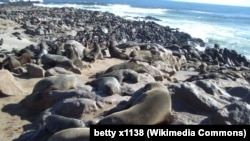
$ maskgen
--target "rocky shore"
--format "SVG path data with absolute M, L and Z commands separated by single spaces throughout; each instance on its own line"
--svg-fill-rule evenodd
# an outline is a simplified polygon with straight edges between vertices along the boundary
M 173 28 L 156 24 L 153 17 L 146 21 L 127 20 L 109 13 L 70 8 L 59 8 L 37 7 L 29 3 L 17 3 L 13 4 L 0 4 L 0 73 L 1 79 L 0 83 L 1 127 L 0 139 L 4 141 L 10 140 L 21 141 L 53 141 L 58 132 L 68 129 L 80 128 L 84 130 L 93 124 L 145 124 L 154 125 L 158 124 L 183 125 L 250 125 L 250 89 L 249 85 L 250 69 L 250 61 L 244 56 L 226 48 L 222 48 L 217 44 L 212 47 L 208 48 L 207 43 L 198 38 L 194 38 L 190 35 Z M 197 49 L 197 46 L 202 47 L 202 51 Z

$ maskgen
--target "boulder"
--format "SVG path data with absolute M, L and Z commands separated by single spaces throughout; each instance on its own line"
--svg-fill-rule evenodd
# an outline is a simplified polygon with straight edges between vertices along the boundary
M 45 70 L 41 67 L 38 65 L 30 63 L 29 63 L 25 66 L 27 66 L 27 71 L 30 77 L 39 78 L 46 76 L 45 75 Z
M 24 92 L 22 88 L 19 83 L 18 83 L 13 75 L 7 70 L 0 70 L 0 79 L 1 77 L 0 86 L 0 96 L 12 96 L 24 94 Z
M 250 123 L 250 115 L 249 117 L 250 109 L 250 105 L 244 102 L 238 101 L 235 102 L 231 104 L 227 105 L 221 109 L 218 110 L 212 117 L 212 124 L 218 124 L 235 125 L 249 125 Z

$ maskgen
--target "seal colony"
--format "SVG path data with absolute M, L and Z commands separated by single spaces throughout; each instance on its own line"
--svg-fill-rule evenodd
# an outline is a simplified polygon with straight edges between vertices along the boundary
M 216 44 L 210 48 L 202 39 L 192 37 L 187 33 L 182 32 L 167 26 L 161 26 L 152 21 L 135 21 L 127 20 L 109 13 L 70 8 L 58 8 L 38 7 L 28 3 L 0 4 L 0 68 L 9 72 L 17 79 L 5 79 L 0 88 L 0 101 L 2 106 L 2 114 L 10 120 L 20 116 L 21 120 L 29 120 L 28 124 L 19 124 L 17 119 L 11 122 L 17 122 L 18 134 L 16 129 L 9 131 L 4 130 L 10 128 L 9 121 L 3 122 L 3 127 L 0 127 L 2 133 L 14 134 L 12 137 L 0 134 L 8 140 L 23 141 L 28 141 L 89 140 L 89 127 L 93 124 L 147 124 L 151 125 L 160 124 L 250 124 L 249 92 L 250 62 L 246 57 L 232 50 L 221 48 Z M 6 104 L 9 100 L 4 101 L 14 87 L 7 84 L 15 84 L 20 82 L 23 89 L 29 89 L 15 104 Z M 8 38 L 17 39 L 19 44 L 8 42 Z M 22 41 L 26 39 L 30 44 L 23 46 Z M 200 51 L 194 46 L 204 47 L 204 51 Z M 11 37 L 7 37 L 6 32 L 11 32 Z M 9 44 L 17 46 L 14 48 L 7 47 Z M 10 30 L 13 25 L 17 26 Z M 18 115 L 13 117 L 9 115 Z

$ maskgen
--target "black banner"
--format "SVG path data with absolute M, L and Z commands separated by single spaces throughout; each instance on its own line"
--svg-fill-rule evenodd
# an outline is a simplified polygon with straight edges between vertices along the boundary
M 217 125 L 158 125 L 156 126 L 140 125 L 94 125 L 90 127 L 90 140 L 95 141 L 104 141 L 108 140 L 117 141 L 131 139 L 149 140 L 166 141 L 166 138 L 175 138 L 186 137 L 207 138 L 211 138 L 211 137 L 220 139 L 225 138 L 230 138 L 237 139 L 237 141 L 242 140 L 250 140 L 250 125 L 225 125 L 221 126 Z

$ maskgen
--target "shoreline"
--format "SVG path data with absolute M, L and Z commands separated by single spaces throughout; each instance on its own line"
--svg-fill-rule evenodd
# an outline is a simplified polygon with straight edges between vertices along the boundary
M 126 83 L 122 83 L 121 87 L 124 92 L 131 94 L 150 82 L 159 82 L 165 85 L 170 91 L 173 103 L 173 115 L 176 121 L 172 124 L 196 125 L 217 124 L 249 124 L 248 118 L 238 117 L 242 115 L 237 113 L 235 119 L 226 115 L 222 115 L 224 108 L 243 101 L 245 103 L 240 103 L 242 107 L 249 106 L 249 98 L 245 95 L 239 98 L 232 89 L 240 88 L 245 89 L 249 89 L 250 69 L 250 63 L 246 58 L 235 51 L 221 48 L 217 45 L 213 48 L 202 51 L 197 50 L 194 45 L 199 44 L 203 47 L 206 43 L 200 39 L 191 37 L 188 33 L 180 32 L 169 27 L 161 26 L 153 22 L 137 21 L 131 21 L 115 16 L 114 14 L 70 8 L 58 8 L 38 7 L 30 5 L 21 6 L 13 4 L 7 5 L 0 5 L 0 39 L 3 38 L 3 43 L 0 47 L 2 54 L 13 54 L 13 56 L 18 56 L 12 51 L 14 46 L 18 51 L 25 48 L 30 49 L 34 49 L 34 53 L 39 46 L 47 44 L 49 54 L 53 52 L 53 47 L 60 45 L 66 44 L 68 40 L 72 40 L 84 46 L 86 42 L 91 42 L 96 41 L 103 47 L 107 46 L 110 40 L 115 40 L 118 48 L 129 55 L 133 50 L 152 50 L 161 54 L 168 54 L 162 59 L 166 62 L 157 61 L 149 63 L 145 62 L 136 61 L 137 63 L 146 65 L 148 70 L 146 74 L 139 74 L 142 78 L 137 84 Z M 25 131 L 32 130 L 34 133 L 33 140 L 35 140 L 35 134 L 43 133 L 36 126 L 37 119 L 41 118 L 41 113 L 31 115 L 32 104 L 37 105 L 28 96 L 36 94 L 31 92 L 36 83 L 48 76 L 32 77 L 28 72 L 17 74 L 18 71 L 9 70 L 2 65 L 4 57 L 0 57 L 1 71 L 8 70 L 14 77 L 16 81 L 20 84 L 24 91 L 24 95 L 4 96 L 0 98 L 2 121 L 2 125 L 0 137 L 3 141 L 12 140 L 18 140 Z M 93 63 L 82 59 L 83 68 L 73 68 L 77 71 L 70 73 L 76 75 L 80 84 L 76 89 L 80 88 L 84 91 L 94 87 L 86 87 L 84 83 L 94 79 L 90 77 L 114 65 L 130 61 L 112 57 L 108 49 L 103 50 L 108 54 L 101 59 L 96 59 Z M 102 103 L 103 108 L 97 108 L 95 112 L 83 113 L 79 119 L 85 121 L 87 117 L 91 118 L 117 105 L 122 100 L 126 101 L 131 95 L 121 96 L 109 99 L 112 104 Z M 31 106 L 28 108 L 23 106 L 21 101 L 25 101 L 30 102 Z M 250 109 L 245 108 L 238 112 L 247 113 Z M 45 73 L 49 70 L 41 64 L 40 66 Z M 25 70 L 26 64 L 20 67 Z M 93 89 L 92 93 L 100 94 Z M 233 121 L 236 119 L 242 119 L 242 121 Z M 7 49 L 7 53 L 2 50 Z M 171 76 L 172 71 L 175 75 Z
M 145 6 L 139 7 L 130 3 L 125 5 L 113 4 L 107 5 L 103 4 L 91 5 L 87 5 L 80 3 L 79 5 L 69 4 L 56 3 L 52 4 L 48 3 L 45 3 L 37 6 L 56 7 L 60 8 L 65 6 L 66 7 L 72 7 L 80 9 L 93 10 L 105 12 L 104 11 L 110 12 L 116 15 L 129 20 L 143 20 L 148 21 L 147 16 L 151 16 L 154 18 L 148 19 L 164 26 L 169 26 L 173 28 L 178 28 L 182 32 L 189 33 L 192 37 L 199 38 L 208 43 L 207 47 L 211 47 L 212 48 L 214 44 L 220 44 L 222 48 L 226 48 L 235 50 L 239 53 L 245 56 L 250 59 L 247 40 L 248 38 L 247 28 L 247 24 L 245 21 L 249 21 L 249 17 L 243 14 L 242 10 L 247 12 L 249 10 L 245 9 L 239 10 L 239 8 L 232 8 L 232 11 L 229 7 L 222 8 L 224 7 L 220 7 L 216 8 L 212 6 L 202 5 L 196 7 L 196 6 L 192 4 L 182 7 L 182 4 L 172 3 L 177 7 L 171 6 L 171 3 L 158 9 L 157 7 L 152 8 Z M 195 9 L 191 10 L 187 7 L 192 7 Z M 238 17 L 234 17 L 237 12 Z

